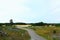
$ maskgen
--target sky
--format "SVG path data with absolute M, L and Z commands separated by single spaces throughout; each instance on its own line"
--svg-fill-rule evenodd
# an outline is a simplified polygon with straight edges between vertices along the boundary
M 60 23 L 60 0 L 0 0 L 0 22 L 4 22 L 2 23 L 7 22 L 9 22 L 10 19 L 13 19 L 13 22 L 21 22 L 32 23 L 39 22 L 52 23 Z

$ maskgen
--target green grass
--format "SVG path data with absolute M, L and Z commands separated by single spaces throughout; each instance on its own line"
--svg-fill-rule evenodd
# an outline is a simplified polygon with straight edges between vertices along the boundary
M 1 30 L 6 33 L 7 33 L 6 36 L 0 36 L 0 40 L 30 40 L 30 37 L 27 31 L 25 30 L 19 29 L 12 26 L 3 26 L 5 27 L 1 26 L 0 27 L 1 29 L 0 30 Z

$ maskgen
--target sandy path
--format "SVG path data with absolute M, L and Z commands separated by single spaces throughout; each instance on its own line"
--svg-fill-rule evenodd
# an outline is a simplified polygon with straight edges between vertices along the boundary
M 31 40 L 47 40 L 42 37 L 36 34 L 32 29 L 28 29 L 20 27 L 16 27 L 22 29 L 27 30 L 30 36 L 31 36 Z

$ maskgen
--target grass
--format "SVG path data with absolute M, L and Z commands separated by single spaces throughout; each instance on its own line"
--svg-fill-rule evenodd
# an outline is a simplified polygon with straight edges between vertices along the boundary
M 28 27 L 34 30 L 37 34 L 47 39 L 48 40 L 59 40 L 59 38 L 58 37 L 54 38 L 53 37 L 54 33 L 53 32 L 55 29 L 56 33 L 54 34 L 58 36 L 60 33 L 60 27 L 43 27 L 45 26 L 41 27 L 37 27 L 35 26 L 33 27 Z
M 16 26 L 0 26 L 0 29 L 1 31 L 6 33 L 6 36 L 0 36 L 0 40 L 30 40 L 30 37 L 27 31 L 25 30 L 20 29 L 16 28 L 14 27 Z M 0 33 L 0 35 L 1 35 L 1 34 Z M 3 35 L 4 35 L 4 34 L 3 33 Z

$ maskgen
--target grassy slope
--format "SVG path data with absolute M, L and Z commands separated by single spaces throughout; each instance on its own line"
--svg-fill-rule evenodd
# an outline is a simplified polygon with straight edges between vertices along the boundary
M 6 27 L 1 27 L 0 29 L 4 32 L 8 34 L 5 36 L 0 36 L 0 40 L 29 40 L 30 38 L 30 37 L 27 31 L 20 29 L 15 28 L 10 26 L 4 26 Z

